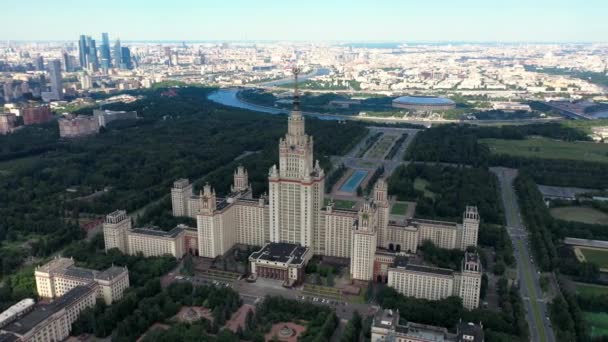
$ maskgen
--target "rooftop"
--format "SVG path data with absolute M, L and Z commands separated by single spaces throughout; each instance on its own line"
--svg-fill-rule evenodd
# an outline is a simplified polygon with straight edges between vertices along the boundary
M 95 278 L 97 279 L 106 280 L 111 280 L 127 272 L 126 268 L 123 267 L 113 266 L 101 272 L 97 273 Z
M 95 276 L 97 272 L 93 270 L 74 266 L 69 266 L 71 267 L 66 268 L 62 273 L 67 276 L 86 279 L 93 280 L 94 280 Z
M 32 311 L 16 321 L 3 328 L 4 331 L 21 335 L 25 334 L 31 330 L 50 316 L 71 305 L 92 291 L 95 291 L 95 284 L 88 284 L 75 287 L 56 300 L 49 304 L 43 304 L 39 305 Z
M 460 322 L 457 328 L 458 332 L 458 340 L 461 341 L 479 342 L 484 341 L 484 337 L 483 326 L 468 322 Z
M 396 257 L 392 268 L 402 269 L 415 272 L 428 273 L 437 274 L 439 275 L 450 276 L 454 274 L 454 270 L 442 268 L 413 264 L 411 264 L 408 257 Z
M 251 254 L 251 258 L 268 261 L 280 262 L 283 263 L 298 264 L 302 263 L 304 255 L 308 252 L 309 249 L 295 244 L 285 243 L 267 243 L 262 249 Z
M 399 334 L 403 334 L 409 337 L 414 337 L 418 340 L 427 341 L 441 342 L 446 341 L 452 341 L 453 335 L 449 336 L 447 329 L 442 327 L 421 324 L 417 323 L 409 322 L 405 325 L 398 325 L 396 328 L 396 332 Z
M 180 227 L 176 227 L 169 231 L 165 231 L 161 230 L 156 227 L 143 227 L 139 228 L 136 228 L 132 229 L 132 232 L 138 234 L 154 236 L 160 237 L 164 237 L 173 238 L 180 234 L 183 230 L 184 229 Z

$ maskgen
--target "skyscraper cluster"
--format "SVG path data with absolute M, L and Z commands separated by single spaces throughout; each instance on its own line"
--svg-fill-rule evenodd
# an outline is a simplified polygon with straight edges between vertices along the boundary
M 120 41 L 118 38 L 113 47 L 110 46 L 110 41 L 108 33 L 102 33 L 101 43 L 98 50 L 96 45 L 96 41 L 90 36 L 81 35 L 78 43 L 79 49 L 79 59 L 81 67 L 90 71 L 95 72 L 101 68 L 103 70 L 107 70 L 113 67 L 121 69 L 130 69 L 133 67 L 130 50 L 128 47 L 121 47 Z

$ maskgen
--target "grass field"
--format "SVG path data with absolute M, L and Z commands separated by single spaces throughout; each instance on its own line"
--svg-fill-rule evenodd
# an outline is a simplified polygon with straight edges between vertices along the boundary
M 375 159 L 383 159 L 386 154 L 397 138 L 397 136 L 393 135 L 387 135 L 385 134 L 379 139 L 365 155 L 366 158 Z
M 579 247 L 579 251 L 580 250 L 584 256 L 586 261 L 594 263 L 598 265 L 602 269 L 608 269 L 608 251 L 605 250 L 593 249 Z
M 430 183 L 426 180 L 422 178 L 416 178 L 414 181 L 414 189 L 419 191 L 423 191 L 424 192 L 424 196 L 430 198 L 434 198 L 435 194 L 432 192 L 427 190 L 427 186 L 428 187 Z
M 551 159 L 564 159 L 603 162 L 608 163 L 608 144 L 604 144 L 587 142 L 568 142 L 544 138 L 533 137 L 522 140 L 484 139 L 480 139 L 479 141 L 488 145 L 492 153 L 499 154 L 504 154 L 525 157 L 533 157 Z
M 334 207 L 337 209 L 352 209 L 356 204 L 356 202 L 354 201 L 346 200 L 334 199 Z M 326 198 L 325 199 L 325 205 L 327 205 L 330 201 L 332 199 Z
M 608 214 L 602 212 L 593 208 L 588 207 L 572 206 L 566 207 L 559 207 L 550 209 L 550 212 L 553 217 L 563 220 L 581 222 L 591 224 L 599 224 L 608 225 Z
M 608 336 L 608 314 L 604 313 L 584 312 L 583 314 L 585 319 L 591 327 L 590 333 L 592 338 L 604 336 Z
M 595 295 L 608 294 L 608 286 L 597 285 L 593 284 L 579 283 L 575 283 L 575 286 L 577 294 L 584 296 L 592 295 L 595 296 Z
M 405 215 L 407 211 L 408 206 L 407 203 L 401 202 L 395 202 L 391 208 L 390 214 L 397 215 Z

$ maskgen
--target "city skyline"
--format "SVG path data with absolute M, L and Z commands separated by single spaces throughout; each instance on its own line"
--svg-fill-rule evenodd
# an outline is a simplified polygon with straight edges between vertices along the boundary
M 0 40 L 31 41 L 55 41 L 74 40 L 81 31 L 95 33 L 95 38 L 105 32 L 124 41 L 330 41 L 451 42 L 603 42 L 608 34 L 608 25 L 603 24 L 602 15 L 608 8 L 608 4 L 600 1 L 587 1 L 583 6 L 566 1 L 536 1 L 532 4 L 521 1 L 512 1 L 507 6 L 475 0 L 454 3 L 442 0 L 437 0 L 420 3 L 387 1 L 363 1 L 352 4 L 345 1 L 339 1 L 328 4 L 316 0 L 305 3 L 285 3 L 273 0 L 260 3 L 242 0 L 235 0 L 218 3 L 199 3 L 189 0 L 179 0 L 169 7 L 157 1 L 148 2 L 136 1 L 124 3 L 113 0 L 102 3 L 88 5 L 87 11 L 95 15 L 78 15 L 82 9 L 64 1 L 55 2 L 52 6 L 38 0 L 32 0 L 30 6 L 18 6 L 0 5 L 8 26 L 19 26 L 23 17 L 34 19 L 28 29 L 11 31 L 10 36 L 0 33 Z M 111 16 L 112 21 L 122 23 L 115 33 L 109 30 L 108 20 Z

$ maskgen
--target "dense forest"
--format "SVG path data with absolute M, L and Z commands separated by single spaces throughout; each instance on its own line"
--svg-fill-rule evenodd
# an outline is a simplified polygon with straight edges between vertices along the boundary
M 467 125 L 441 125 L 419 132 L 409 148 L 405 158 L 418 161 L 439 162 L 468 165 L 477 167 L 494 166 L 505 166 L 529 171 L 537 183 L 548 185 L 584 187 L 582 188 L 608 188 L 608 164 L 596 162 L 569 160 L 533 158 L 520 157 L 507 155 L 493 155 L 485 144 L 479 143 L 479 139 L 490 138 L 516 140 L 524 139 L 529 136 L 539 136 L 566 141 L 586 141 L 590 139 L 583 130 L 558 123 L 549 123 L 514 126 L 488 127 L 479 127 Z
M 422 218 L 451 220 L 460 222 L 466 205 L 477 205 L 482 220 L 491 223 L 502 224 L 504 219 L 500 200 L 498 183 L 496 177 L 486 169 L 480 168 L 459 168 L 440 165 L 436 166 L 421 164 L 410 164 L 406 166 L 399 166 L 388 179 L 389 194 L 397 196 L 397 200 L 409 200 L 417 202 L 416 211 L 416 216 Z M 428 182 L 424 190 L 415 188 L 416 180 Z
M 138 223 L 160 223 L 173 225 L 181 221 L 167 218 L 170 208 L 169 201 L 159 200 L 167 195 L 173 181 L 183 177 L 192 179 L 198 187 L 205 181 L 212 183 L 220 195 L 228 191 L 234 168 L 240 164 L 247 166 L 255 194 L 267 191 L 266 175 L 269 167 L 278 160 L 277 142 L 286 130 L 286 117 L 262 114 L 220 106 L 206 99 L 209 89 L 194 87 L 174 88 L 176 96 L 162 88 L 138 91 L 144 99 L 128 104 L 119 103 L 108 105 L 108 109 L 137 111 L 141 119 L 113 123 L 94 137 L 65 141 L 58 138 L 56 123 L 25 128 L 14 134 L 0 137 L 0 234 L 0 277 L 13 273 L 28 257 L 35 257 L 30 262 L 36 262 L 74 241 L 85 237 L 80 225 L 119 208 L 133 212 L 154 203 Z M 307 132 L 315 137 L 315 155 L 326 169 L 330 168 L 329 155 L 344 154 L 368 133 L 363 123 L 328 121 L 307 118 Z

